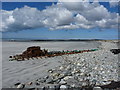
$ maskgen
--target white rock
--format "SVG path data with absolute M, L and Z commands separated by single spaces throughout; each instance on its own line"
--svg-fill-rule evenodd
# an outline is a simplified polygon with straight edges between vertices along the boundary
M 85 74 L 84 73 L 80 73 L 81 76 Z
M 66 85 L 62 85 L 61 84 L 60 89 L 66 89 L 68 87 Z
M 20 84 L 16 87 L 19 88 L 24 88 L 24 85 L 22 84 Z
M 74 77 L 70 76 L 67 76 L 63 78 L 65 79 L 63 80 L 67 80 Z
M 80 66 L 82 64 L 78 63 L 77 62 L 77 66 Z
M 83 81 L 82 86 L 87 86 L 87 84 L 88 83 L 84 82 Z
M 64 69 L 63 65 L 62 67 L 61 65 L 60 70 Z
M 61 81 L 58 83 L 62 84 L 66 84 L 66 83 L 62 78 Z
M 100 87 L 94 87 L 93 90 L 102 90 L 102 88 Z

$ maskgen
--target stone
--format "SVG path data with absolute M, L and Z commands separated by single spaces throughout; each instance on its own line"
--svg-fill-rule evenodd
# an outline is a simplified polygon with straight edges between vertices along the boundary
M 66 68 L 67 70 L 71 70 L 71 66 L 69 64 Z
M 65 71 L 61 73 L 65 75 L 63 76 L 66 76 L 70 74 L 70 72 L 66 70 L 67 71 Z
M 32 85 L 32 82 L 29 82 L 28 85 Z
M 47 79 L 41 78 L 39 81 L 39 82 L 44 83 L 46 80 Z
M 60 89 L 60 85 L 55 85 L 55 90 L 59 90 Z
M 67 86 L 66 85 L 62 85 L 61 84 L 60 89 L 67 89 Z
M 79 63 L 77 63 L 77 66 L 81 66 L 81 64 Z
M 25 84 L 20 84 L 16 87 L 18 88 L 22 88 L 21 89 L 25 87 Z
M 62 78 L 60 82 L 58 83 L 61 84 L 64 85 L 62 84 L 67 84 Z
M 19 83 L 13 84 L 16 86 L 22 83 L 17 82 Z
M 58 69 L 63 70 L 65 68 L 62 66 Z
M 75 84 L 73 84 L 70 86 L 74 88 L 75 86 Z
M 52 74 L 53 77 L 57 77 L 61 74 L 57 73 Z
M 95 86 L 97 81 L 98 80 L 94 79 L 92 81 L 92 85 Z
M 46 83 L 53 83 L 53 81 L 51 77 L 49 77 L 46 81 Z
M 36 81 L 36 85 L 40 85 L 40 82 Z
M 37 88 L 29 88 L 26 90 L 37 90 Z
M 93 90 L 102 90 L 102 88 L 100 87 L 94 87 Z
M 71 76 L 67 76 L 62 79 L 67 80 L 74 77 Z
M 48 79 L 49 77 L 50 76 L 45 76 L 44 79 Z
M 45 89 L 44 85 L 43 88 L 42 86 L 40 90 L 45 90 Z
M 82 86 L 87 86 L 88 84 L 84 81 L 82 84 Z
M 47 71 L 50 73 L 53 73 L 53 70 L 51 69 Z
M 54 90 L 55 90 L 55 86 L 53 85 L 49 85 L 49 89 Z

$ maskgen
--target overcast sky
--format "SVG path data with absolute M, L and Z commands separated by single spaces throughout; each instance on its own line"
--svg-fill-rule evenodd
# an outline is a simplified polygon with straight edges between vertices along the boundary
M 61 1 L 53 3 L 51 2 L 35 2 L 37 3 L 29 2 L 7 2 L 2 3 L 2 9 L 0 13 L 2 13 L 2 23 L 0 27 L 3 28 L 0 30 L 3 34 L 3 38 L 24 38 L 43 39 L 79 39 L 117 39 L 118 37 L 118 19 L 119 15 L 118 10 L 118 4 L 114 2 L 113 3 L 105 2 L 100 3 L 98 2 L 91 2 L 93 3 L 85 2 L 59 2 Z

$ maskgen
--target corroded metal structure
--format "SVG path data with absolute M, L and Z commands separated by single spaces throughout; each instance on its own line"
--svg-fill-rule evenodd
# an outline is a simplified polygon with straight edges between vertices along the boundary
M 65 50 L 61 51 L 53 51 L 47 52 L 49 51 L 45 49 L 41 50 L 42 49 L 38 46 L 31 46 L 33 47 L 28 47 L 26 51 L 25 51 L 21 54 L 13 56 L 8 57 L 11 59 L 9 60 L 20 60 L 18 61 L 22 60 L 26 60 L 25 59 L 29 60 L 31 57 L 32 59 L 35 58 L 50 57 L 59 56 L 69 54 L 74 54 L 86 52 L 89 52 L 98 50 L 98 49 L 84 50 L 76 50 L 68 51 L 70 50 L 64 51 Z

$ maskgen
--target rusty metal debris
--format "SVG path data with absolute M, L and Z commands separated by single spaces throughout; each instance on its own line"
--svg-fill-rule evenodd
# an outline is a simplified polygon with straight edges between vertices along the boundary
M 98 50 L 98 49 L 84 50 L 76 50 L 68 51 L 70 50 L 64 51 L 65 50 L 61 51 L 53 51 L 47 52 L 49 51 L 45 49 L 41 50 L 40 46 L 31 46 L 33 47 L 28 47 L 26 51 L 25 51 L 21 54 L 13 56 L 9 56 L 10 60 L 10 61 L 15 60 L 21 61 L 27 59 L 28 61 L 31 57 L 32 59 L 35 58 L 49 57 L 59 56 L 67 54 L 74 54 L 86 52 L 89 52 Z

